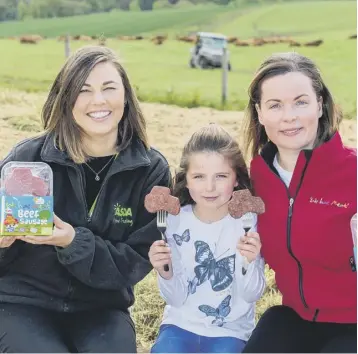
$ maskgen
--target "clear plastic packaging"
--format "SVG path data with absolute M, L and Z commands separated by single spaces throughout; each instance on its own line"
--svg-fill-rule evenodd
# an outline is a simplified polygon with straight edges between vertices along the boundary
M 1 194 L 0 217 L 0 236 L 35 235 L 51 235 L 53 227 L 53 172 L 48 164 L 41 162 L 16 162 L 12 161 L 4 165 L 1 171 Z
M 48 164 L 41 162 L 9 162 L 2 167 L 1 176 L 1 180 L 2 194 L 10 196 L 49 196 L 53 195 L 53 175 L 52 170 Z

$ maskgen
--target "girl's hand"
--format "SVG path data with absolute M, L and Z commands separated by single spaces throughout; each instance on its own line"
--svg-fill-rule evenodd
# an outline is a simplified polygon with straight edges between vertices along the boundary
M 172 270 L 171 257 L 171 253 L 170 249 L 163 240 L 159 240 L 154 242 L 150 248 L 148 255 L 153 268 L 157 270 L 161 277 L 167 280 L 171 278 L 173 274 Z M 164 265 L 169 264 L 169 271 L 164 271 Z
M 237 245 L 237 248 L 242 256 L 247 258 L 248 262 L 250 263 L 255 260 L 258 255 L 259 255 L 261 248 L 261 243 L 259 234 L 256 232 L 248 232 L 248 233 L 241 237 Z
M 64 248 L 71 244 L 75 236 L 75 231 L 73 227 L 69 224 L 63 221 L 58 217 L 54 214 L 54 225 L 53 234 L 50 236 L 33 236 L 35 235 L 17 236 L 16 238 L 25 242 L 33 244 L 39 244 L 51 245 Z

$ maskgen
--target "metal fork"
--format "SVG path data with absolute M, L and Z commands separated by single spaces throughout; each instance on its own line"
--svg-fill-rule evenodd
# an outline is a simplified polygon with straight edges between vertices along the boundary
M 163 210 L 159 210 L 157 213 L 157 228 L 160 232 L 162 236 L 162 238 L 167 244 L 167 239 L 165 235 L 165 233 L 167 226 L 167 212 Z M 165 264 L 164 267 L 164 271 L 169 271 L 169 267 L 168 264 Z
M 243 227 L 245 231 L 245 236 L 249 231 L 249 230 L 253 228 L 255 225 L 255 219 L 253 213 L 249 212 L 250 213 L 246 213 L 242 218 Z M 243 274 L 244 276 L 247 272 L 248 266 L 249 265 L 248 261 L 246 257 L 243 257 L 242 275 Z

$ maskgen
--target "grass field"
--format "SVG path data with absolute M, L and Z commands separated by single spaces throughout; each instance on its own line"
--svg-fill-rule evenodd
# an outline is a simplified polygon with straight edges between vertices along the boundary
M 113 11 L 109 13 L 103 13 L 63 18 L 26 20 L 19 23 L 14 22 L 0 23 L 0 36 L 6 36 L 19 35 L 29 33 L 35 33 L 52 37 L 68 33 L 73 35 L 77 34 L 98 35 L 102 34 L 108 37 L 113 37 L 119 35 L 127 35 L 144 34 L 157 32 L 159 33 L 176 32 L 190 28 L 199 29 L 202 27 L 210 26 L 214 19 L 220 23 L 224 22 L 233 10 L 235 17 L 243 11 L 231 7 L 227 7 L 211 5 L 200 6 L 187 6 L 176 9 L 166 8 L 159 9 L 152 12 L 130 11 L 132 12 Z
M 343 35 L 356 31 L 356 1 L 314 1 L 297 1 L 250 8 L 241 17 L 237 17 L 232 20 L 218 26 L 217 30 L 221 31 L 230 35 L 236 35 L 242 37 L 263 36 L 280 34 L 283 35 L 290 35 L 299 39 L 307 37 L 321 37 L 335 39 L 342 38 Z
M 106 35 L 144 33 L 147 38 L 142 41 L 123 41 L 113 38 L 107 40 L 107 45 L 119 53 L 137 90 L 138 97 L 143 101 L 168 103 L 188 107 L 206 106 L 221 108 L 221 70 L 206 71 L 194 70 L 188 67 L 190 44 L 174 41 L 174 34 L 186 33 L 192 29 L 216 30 L 229 35 L 236 35 L 244 39 L 259 35 L 282 34 L 303 42 L 322 38 L 324 42 L 320 47 L 306 47 L 292 48 L 285 44 L 270 44 L 259 47 L 237 47 L 230 45 L 230 53 L 233 71 L 229 73 L 229 95 L 226 109 L 243 110 L 247 96 L 246 91 L 254 71 L 262 60 L 274 52 L 290 51 L 295 50 L 310 57 L 317 62 L 328 85 L 332 90 L 338 102 L 343 108 L 347 118 L 356 117 L 356 41 L 347 39 L 350 34 L 356 33 L 356 2 L 343 0 L 341 1 L 304 1 L 262 6 L 254 6 L 238 9 L 233 7 L 203 6 L 187 6 L 176 10 L 170 9 L 160 9 L 151 13 L 145 13 L 136 11 L 128 13 L 116 12 L 60 19 L 42 20 L 4 23 L 0 24 L 0 36 L 4 36 L 28 33 L 37 34 L 56 35 L 66 33 L 97 34 L 103 31 Z M 64 45 L 53 38 L 42 41 L 36 45 L 24 45 L 15 40 L 0 39 L 0 45 L 2 54 L 0 58 L 0 87 L 32 92 L 47 91 L 58 70 L 64 62 Z M 150 33 L 168 33 L 172 39 L 158 47 L 149 41 Z M 71 42 L 72 51 L 90 42 Z
M 91 15 L 52 19 L 25 20 L 21 22 L 12 22 L 0 23 L 0 36 L 10 36 L 33 33 L 53 37 L 68 33 L 73 35 L 77 34 L 98 35 L 103 34 L 107 37 L 113 37 L 119 35 L 129 35 L 161 33 L 173 34 L 201 30 L 217 31 L 245 38 L 262 35 L 278 34 L 300 36 L 318 36 L 327 34 L 340 37 L 342 32 L 350 33 L 356 30 L 356 0 L 346 0 L 322 1 L 316 0 L 301 0 L 299 1 L 259 6 L 255 5 L 236 7 L 232 5 L 228 6 L 179 4 L 179 7 L 161 8 L 151 12 L 132 11 L 128 12 L 116 11 Z
M 137 94 L 142 101 L 169 103 L 190 107 L 202 106 L 221 107 L 221 70 L 195 70 L 188 67 L 190 44 L 168 41 L 161 46 L 156 46 L 148 41 L 121 42 L 111 38 L 106 44 L 119 53 L 137 90 Z M 47 91 L 51 83 L 64 61 L 64 44 L 53 40 L 45 40 L 36 45 L 26 45 L 10 40 L 0 40 L 2 51 L 0 59 L 0 87 L 29 91 Z M 317 48 L 303 47 L 296 49 L 299 53 L 307 55 L 317 62 L 329 87 L 344 110 L 346 117 L 356 117 L 356 42 L 344 37 L 338 40 L 327 38 L 322 46 Z M 246 104 L 247 94 L 247 88 L 255 70 L 263 59 L 272 53 L 293 50 L 286 44 L 276 44 L 259 47 L 247 47 L 241 48 L 230 46 L 233 71 L 228 75 L 229 94 L 227 108 L 231 109 L 242 110 Z M 89 43 L 72 42 L 71 46 L 72 50 Z

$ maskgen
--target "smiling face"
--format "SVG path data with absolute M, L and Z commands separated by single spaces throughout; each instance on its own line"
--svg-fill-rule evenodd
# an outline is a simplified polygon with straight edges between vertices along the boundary
M 201 212 L 225 209 L 232 195 L 234 187 L 238 186 L 235 172 L 226 158 L 220 154 L 213 152 L 203 152 L 192 154 L 189 159 L 189 167 L 186 175 L 187 187 L 189 192 L 197 207 Z
M 261 98 L 260 105 L 256 105 L 259 121 L 264 127 L 268 138 L 277 146 L 279 151 L 286 150 L 293 150 L 312 149 L 316 140 L 319 120 L 322 115 L 322 99 L 317 97 L 312 85 L 311 79 L 299 72 L 291 72 L 282 75 L 278 75 L 267 79 L 261 84 Z
M 89 137 L 97 137 L 117 136 L 118 124 L 123 117 L 125 97 L 125 92 L 121 77 L 119 73 L 113 64 L 109 62 L 103 62 L 97 64 L 90 73 L 79 94 L 72 111 L 75 121 Z

